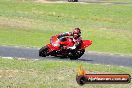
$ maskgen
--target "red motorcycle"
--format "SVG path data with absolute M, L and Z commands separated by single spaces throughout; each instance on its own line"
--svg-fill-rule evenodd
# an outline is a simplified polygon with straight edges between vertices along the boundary
M 92 42 L 91 40 L 82 40 L 82 44 L 78 47 L 80 48 L 75 48 L 74 45 L 73 38 L 67 37 L 58 38 L 58 36 L 52 36 L 50 40 L 50 44 L 48 44 L 40 49 L 39 52 L 39 56 L 44 57 L 51 55 L 52 56 L 61 57 L 70 58 L 71 60 L 75 60 L 81 57 L 84 53 L 85 52 L 85 48 L 86 48 L 93 43 Z

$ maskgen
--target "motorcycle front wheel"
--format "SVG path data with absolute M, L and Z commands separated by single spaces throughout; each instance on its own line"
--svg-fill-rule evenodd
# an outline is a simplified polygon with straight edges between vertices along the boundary
M 47 56 L 48 48 L 49 47 L 46 46 L 42 47 L 39 51 L 39 56 L 44 57 L 46 57 Z

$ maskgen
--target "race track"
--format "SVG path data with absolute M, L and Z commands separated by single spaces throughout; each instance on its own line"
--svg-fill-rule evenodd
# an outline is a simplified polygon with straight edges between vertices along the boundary
M 85 61 L 89 63 L 103 64 L 112 65 L 125 66 L 132 67 L 132 56 L 125 56 L 117 55 L 101 54 L 88 52 L 84 52 L 86 53 L 80 58 L 79 59 L 78 61 Z M 17 47 L 7 46 L 0 46 L 0 56 L 3 57 L 17 57 L 21 58 L 34 59 L 46 59 L 42 57 L 40 57 L 38 55 L 38 50 L 40 49 L 32 48 Z M 66 59 L 62 59 L 54 57 L 47 57 L 45 58 L 56 60 L 56 59 L 63 60 L 68 60 L 65 58 Z
M 131 2 L 127 2 L 126 0 L 126 2 L 116 1 L 107 1 L 93 0 L 77 0 L 79 1 L 75 3 L 77 3 L 84 2 L 82 3 L 87 3 L 100 4 L 132 4 Z M 55 2 L 62 2 L 60 3 L 64 2 L 68 2 L 68 0 L 48 0 L 46 1 Z M 41 0 L 41 2 L 42 2 L 42 1 Z M 70 3 L 70 2 L 69 1 L 69 3 Z

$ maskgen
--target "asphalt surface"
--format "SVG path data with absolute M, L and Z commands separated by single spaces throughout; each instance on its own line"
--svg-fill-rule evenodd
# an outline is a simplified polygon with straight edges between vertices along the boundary
M 98 1 L 94 2 L 87 1 L 84 3 L 90 3 L 103 4 L 132 4 L 132 3 L 126 2 L 96 2 Z
M 125 56 L 117 55 L 101 54 L 88 52 L 84 52 L 86 53 L 78 60 L 76 61 L 85 61 L 89 63 L 103 64 L 112 65 L 125 66 L 132 67 L 132 56 Z M 32 48 L 17 47 L 7 46 L 0 46 L 0 56 L 5 57 L 17 57 L 21 58 L 34 59 L 46 59 L 43 57 L 39 57 L 38 54 L 38 50 L 40 49 Z M 64 60 L 68 60 L 67 58 L 61 59 L 58 57 L 59 58 L 53 57 L 49 57 L 51 56 L 45 58 L 56 60 L 57 59 Z
M 94 0 L 78 0 L 78 2 L 90 3 L 101 4 L 132 4 L 131 2 L 115 2 L 117 1 L 114 2 L 110 1 L 106 1 Z M 68 2 L 68 0 L 46 0 L 49 1 L 53 2 L 57 1 L 61 1 Z

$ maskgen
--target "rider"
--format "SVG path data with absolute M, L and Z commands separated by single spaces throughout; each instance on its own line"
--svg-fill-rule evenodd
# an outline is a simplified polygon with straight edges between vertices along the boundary
M 74 46 L 69 48 L 74 49 L 76 49 L 80 48 L 80 47 L 82 43 L 81 29 L 80 28 L 76 28 L 72 31 L 74 32 L 69 32 L 58 34 L 58 38 L 61 38 L 67 36 L 73 36 L 73 38 Z M 64 47 L 63 46 L 63 48 L 64 48 Z

